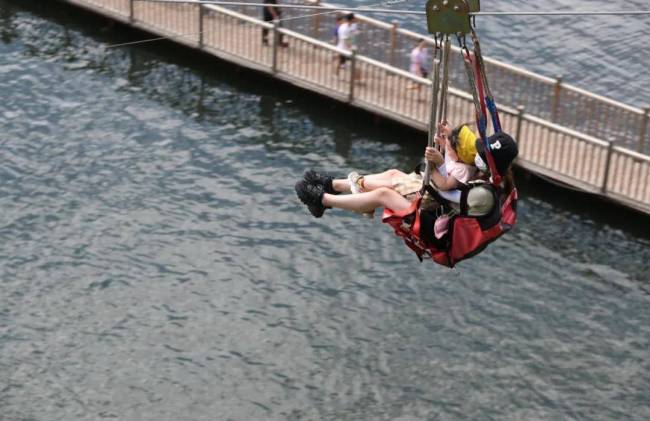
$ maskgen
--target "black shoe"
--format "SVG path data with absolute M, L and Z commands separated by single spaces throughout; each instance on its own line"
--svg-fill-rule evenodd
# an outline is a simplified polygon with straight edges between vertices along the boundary
M 301 180 L 295 184 L 295 190 L 301 202 L 307 206 L 310 212 L 314 217 L 318 218 L 322 217 L 325 211 L 325 207 L 322 203 L 322 197 L 324 193 L 323 186 L 316 184 L 310 184 L 305 180 Z
M 304 174 L 304 179 L 307 183 L 317 185 L 322 185 L 325 193 L 334 194 L 339 194 L 339 192 L 335 191 L 332 184 L 333 177 L 326 175 L 321 174 L 313 170 L 307 170 Z

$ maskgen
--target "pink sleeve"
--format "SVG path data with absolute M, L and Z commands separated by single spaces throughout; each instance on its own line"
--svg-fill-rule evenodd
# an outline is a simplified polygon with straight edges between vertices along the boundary
M 453 177 L 460 182 L 464 184 L 468 183 L 474 176 L 475 172 L 475 168 L 469 165 L 461 163 L 454 162 L 452 166 L 448 168 L 448 174 Z

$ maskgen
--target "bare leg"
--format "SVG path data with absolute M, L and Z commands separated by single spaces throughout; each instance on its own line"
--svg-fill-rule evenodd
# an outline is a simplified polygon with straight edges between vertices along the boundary
M 404 177 L 408 175 L 403 172 L 396 169 L 391 169 L 381 173 L 365 175 L 364 178 L 364 188 L 366 191 L 370 191 L 378 189 L 384 187 L 392 188 L 394 184 L 394 179 L 400 177 Z
M 395 169 L 391 169 L 381 173 L 365 175 L 363 178 L 364 183 L 363 186 L 366 191 L 371 191 L 383 187 L 393 188 L 393 182 L 394 178 L 407 176 L 407 174 Z M 332 184 L 335 191 L 345 193 L 350 193 L 350 187 L 348 179 L 335 179 Z
M 381 187 L 372 191 L 351 195 L 332 195 L 327 193 L 323 195 L 322 203 L 326 206 L 354 211 L 362 213 L 370 212 L 379 207 L 387 207 L 393 210 L 402 210 L 408 208 L 412 203 L 395 191 L 387 187 Z
M 332 181 L 332 185 L 333 189 L 337 192 L 344 193 L 351 193 L 350 186 L 348 179 L 335 179 L 333 180 Z

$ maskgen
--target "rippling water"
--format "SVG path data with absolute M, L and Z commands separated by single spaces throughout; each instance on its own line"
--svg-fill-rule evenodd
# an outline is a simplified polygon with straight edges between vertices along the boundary
M 313 166 L 344 175 L 351 167 L 367 171 L 412 165 L 422 151 L 422 136 L 379 123 L 359 113 L 358 122 L 342 122 L 350 110 L 167 44 L 125 49 L 104 48 L 138 35 L 67 7 L 20 6 L 0 0 L 0 207 L 0 420 L 66 420 L 112 418 L 129 420 L 353 420 L 516 419 L 650 419 L 650 326 L 650 251 L 646 219 L 522 179 L 521 221 L 515 230 L 479 256 L 452 270 L 418 262 L 383 225 L 342 212 L 329 211 L 322 220 L 313 220 L 295 198 L 291 185 L 304 168 Z

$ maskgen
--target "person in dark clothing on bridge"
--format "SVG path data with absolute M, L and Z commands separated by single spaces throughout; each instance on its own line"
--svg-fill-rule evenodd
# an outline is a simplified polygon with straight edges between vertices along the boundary
M 277 21 L 279 26 L 281 26 L 281 9 L 271 5 L 278 5 L 277 0 L 264 0 L 263 3 L 270 5 L 263 8 L 263 20 L 266 22 L 270 22 Z M 266 28 L 262 28 L 262 41 L 263 45 L 269 45 L 268 38 L 268 34 L 269 30 Z M 287 47 L 288 45 L 283 39 L 282 35 L 280 35 L 279 40 L 280 46 Z

